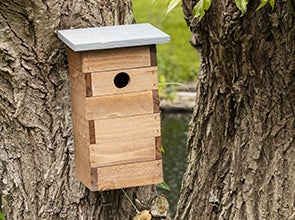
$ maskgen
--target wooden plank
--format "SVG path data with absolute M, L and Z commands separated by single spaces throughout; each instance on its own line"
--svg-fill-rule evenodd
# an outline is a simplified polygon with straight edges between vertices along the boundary
M 135 115 L 139 115 L 159 112 L 158 104 L 158 98 L 155 98 L 155 92 L 151 91 L 113 95 L 107 96 L 85 97 L 74 89 L 71 89 L 72 111 L 77 113 L 83 117 L 88 120 L 102 119 L 106 118 L 121 117 Z
M 89 139 L 90 135 L 89 132 L 89 128 L 88 121 L 80 116 L 81 115 L 74 113 L 76 112 L 72 112 L 72 119 L 74 135 L 75 153 L 79 153 L 76 156 L 84 158 L 85 161 L 88 158 L 89 161 Z M 88 162 L 88 166 L 90 163 L 91 162 Z
M 84 73 L 88 73 L 93 72 L 100 71 L 117 70 L 130 68 L 149 67 L 151 66 L 151 57 L 150 50 L 149 46 L 140 46 L 142 47 L 119 48 L 110 50 L 102 50 L 79 52 L 75 52 L 69 49 L 68 52 L 68 61 L 69 65 L 78 70 Z
M 100 96 L 96 97 L 86 98 L 86 119 L 89 120 L 108 118 L 128 116 L 135 115 L 148 114 L 154 112 L 154 108 L 153 97 L 152 91 L 148 91 L 146 92 L 130 93 L 122 94 L 107 96 Z M 81 108 L 83 108 L 83 99 L 74 97 L 73 102 L 77 107 L 77 105 Z M 81 103 L 76 103 L 79 99 Z M 79 109 L 80 113 L 84 110 Z M 75 94 L 78 96 L 80 94 Z
M 73 112 L 72 114 L 72 118 L 74 134 L 74 141 L 75 165 L 76 175 L 79 180 L 90 189 L 94 190 L 95 188 L 96 190 L 97 181 L 97 179 L 95 184 L 95 181 L 96 175 L 93 176 L 93 172 L 91 170 L 90 162 L 89 141 L 89 130 L 88 121 L 83 118 L 77 114 Z
M 135 163 L 120 165 L 101 167 L 97 168 L 98 182 L 98 190 L 102 191 L 107 190 L 123 188 L 147 185 L 163 182 L 162 165 L 162 160 L 153 160 L 155 161 L 150 161 Z
M 169 35 L 168 35 L 156 28 L 150 24 L 131 24 L 127 25 L 120 25 L 104 27 L 84 28 L 77 29 L 59 30 L 57 33 L 58 37 L 67 45 L 75 51 L 97 50 L 113 48 L 130 47 L 142 45 L 147 45 L 163 43 L 168 43 L 170 39 Z
M 118 70 L 114 71 L 98 72 L 92 72 L 92 90 L 93 96 L 109 95 L 116 94 L 144 91 L 153 90 L 158 90 L 158 82 L 157 67 L 149 67 L 147 68 L 123 69 Z M 128 74 L 130 78 L 127 86 L 122 88 L 117 88 L 114 83 L 114 79 L 116 75 L 121 72 L 124 72 Z
M 77 179 L 85 185 L 89 190 L 93 191 L 97 191 L 98 186 L 97 173 L 97 168 L 91 168 L 88 164 L 87 166 L 87 161 L 81 160 L 84 158 L 75 158 L 75 167 L 76 175 Z
M 71 88 L 71 98 L 72 112 L 74 112 L 78 114 L 84 118 L 87 119 L 86 116 L 86 97 L 75 90 L 76 89 Z
M 95 129 L 96 143 L 105 143 L 112 142 L 115 140 L 119 140 L 123 142 L 125 141 L 130 144 L 135 143 L 133 142 L 142 138 L 155 137 L 160 136 L 160 115 L 157 113 L 155 114 L 140 115 L 138 116 L 124 117 L 108 119 L 100 120 L 95 120 Z
M 81 52 L 82 65 L 80 68 L 84 73 L 91 72 L 111 70 L 117 70 L 129 68 L 147 67 L 151 66 L 150 50 L 149 46 L 143 46 L 141 47 L 119 48 L 117 49 L 107 50 L 89 51 Z
M 69 48 L 67 48 L 67 53 L 68 65 L 71 66 L 76 69 L 81 71 L 82 69 L 82 53 L 76 52 L 75 52 Z
M 89 97 L 93 96 L 92 95 L 92 80 L 91 73 L 84 73 L 80 70 L 77 69 L 72 66 L 69 66 L 69 72 L 70 84 L 71 88 L 75 90 L 84 96 Z
M 99 143 L 94 145 L 90 145 L 90 155 L 91 167 L 107 166 L 109 165 L 124 164 L 134 162 L 147 161 L 156 159 L 155 152 L 156 152 L 154 136 L 149 138 L 142 138 L 126 140 L 114 140 L 109 142 L 103 143 Z
M 75 89 L 77 91 L 85 96 L 86 96 L 86 88 L 85 77 L 85 73 L 83 73 L 75 68 L 71 66 L 69 66 L 69 75 L 71 88 Z

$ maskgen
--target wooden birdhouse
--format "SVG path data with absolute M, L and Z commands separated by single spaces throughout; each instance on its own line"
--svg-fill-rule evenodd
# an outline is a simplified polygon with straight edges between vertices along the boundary
M 74 135 L 76 173 L 79 180 L 91 190 L 107 190 L 159 183 L 163 181 L 162 172 L 161 145 L 160 123 L 156 50 L 156 44 L 169 42 L 171 37 L 149 24 L 135 24 L 130 25 L 64 30 L 58 31 L 58 36 L 68 47 L 68 59 L 71 87 L 72 109 L 72 116 Z

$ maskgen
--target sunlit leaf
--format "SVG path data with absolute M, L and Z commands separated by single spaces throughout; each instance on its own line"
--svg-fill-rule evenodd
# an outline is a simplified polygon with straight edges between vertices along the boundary
M 200 0 L 196 5 L 194 9 L 195 11 L 195 17 L 198 17 L 199 19 L 199 21 L 203 18 L 206 12 L 210 8 L 211 4 L 211 0 Z
M 4 220 L 4 216 L 2 212 L 0 210 L 0 220 Z
M 156 184 L 156 186 L 162 189 L 169 191 L 171 191 L 171 190 L 167 183 L 165 182 L 161 182 L 163 183 Z
M 241 16 L 242 16 L 247 12 L 247 8 L 248 0 L 234 0 L 236 5 L 241 12 L 242 12 Z
M 270 6 L 271 4 L 272 10 L 274 10 L 275 2 L 275 0 L 270 0 L 269 2 Z
M 266 5 L 269 1 L 270 0 L 261 0 L 261 1 L 259 5 L 256 10 L 257 12 L 259 10 Z
M 269 3 L 272 9 L 273 10 L 274 10 L 275 2 L 275 0 L 261 0 L 259 5 L 256 10 L 257 11 L 261 9 L 263 7 L 268 3 Z
M 166 12 L 166 14 L 170 13 L 181 1 L 182 0 L 172 0 L 168 6 L 168 8 Z
M 293 0 L 287 0 L 287 2 L 293 16 L 295 16 L 295 1 Z
M 161 145 L 161 152 L 165 153 L 165 147 L 164 149 L 163 145 Z

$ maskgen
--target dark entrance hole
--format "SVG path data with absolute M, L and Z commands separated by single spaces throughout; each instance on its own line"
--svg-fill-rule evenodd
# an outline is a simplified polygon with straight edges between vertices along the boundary
M 114 83 L 117 88 L 123 88 L 127 86 L 130 80 L 130 76 L 126 73 L 125 72 L 121 72 L 117 74 L 114 78 Z

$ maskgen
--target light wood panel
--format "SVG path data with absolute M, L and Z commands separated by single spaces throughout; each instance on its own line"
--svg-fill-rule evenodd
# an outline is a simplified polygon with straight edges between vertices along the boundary
M 68 48 L 68 59 L 69 65 L 85 73 L 101 71 L 112 70 L 116 70 L 130 68 L 144 67 L 148 67 L 152 65 L 151 63 L 150 46 L 138 46 L 140 47 L 120 48 L 114 49 L 100 50 L 80 52 L 75 52 Z
M 116 118 L 100 120 L 95 120 L 95 131 L 96 143 L 104 143 L 111 142 L 115 140 L 119 140 L 128 144 L 132 144 L 133 142 L 142 138 L 155 137 L 160 136 L 160 115 L 157 113 L 153 114 L 135 116 Z
M 147 68 L 125 69 L 115 70 L 117 71 L 94 72 L 92 74 L 92 92 L 93 96 L 97 96 L 117 94 L 135 92 L 154 90 L 158 90 L 158 82 L 157 67 L 149 67 Z M 117 88 L 114 84 L 114 79 L 116 75 L 121 72 L 124 72 L 128 74 L 130 78 L 129 82 L 127 86 L 123 88 Z
M 69 68 L 71 87 L 81 94 L 88 97 L 93 96 L 100 96 L 125 93 L 145 91 L 154 90 L 158 90 L 158 80 L 157 67 L 138 68 L 117 70 L 98 72 L 88 73 L 84 73 L 70 66 Z M 114 83 L 114 79 L 117 74 L 122 72 L 127 73 L 130 77 L 129 83 L 126 87 L 122 88 L 117 88 Z
M 120 94 L 108 96 L 100 96 L 88 98 L 86 100 L 86 119 L 91 120 L 107 118 L 119 117 L 135 115 L 154 113 L 154 108 L 153 95 L 152 91 L 146 91 L 148 92 L 143 92 Z M 77 101 L 73 101 L 82 108 L 83 100 L 81 103 L 77 103 Z
M 134 187 L 137 186 L 153 184 L 163 182 L 162 171 L 162 160 L 153 160 L 155 161 L 150 161 L 135 163 L 120 165 L 101 167 L 97 168 L 98 182 L 98 190 L 108 190 L 118 188 Z
M 86 96 L 86 74 L 81 72 L 81 71 L 71 66 L 69 66 L 69 75 L 71 88 L 75 90 L 81 94 L 85 96 Z
M 146 161 L 155 159 L 156 151 L 155 144 L 155 140 L 153 136 L 149 138 L 127 139 L 123 141 L 121 140 L 115 139 L 110 142 L 100 143 L 94 145 L 90 145 L 90 156 L 91 166 L 94 167 L 111 165 L 131 163 L 133 162 Z M 115 138 L 115 133 L 113 137 Z
M 76 113 L 83 117 L 84 119 L 88 119 L 86 117 L 86 97 L 78 92 L 74 89 L 72 87 L 71 92 L 71 100 L 72 112 Z
M 74 145 L 75 149 L 74 151 L 75 155 L 76 175 L 79 180 L 90 189 L 94 190 L 96 187 L 97 183 L 92 179 L 96 176 L 91 175 L 90 157 L 89 152 L 89 132 L 88 121 L 81 117 L 77 114 L 76 113 L 72 113 L 72 119 L 74 131 Z

